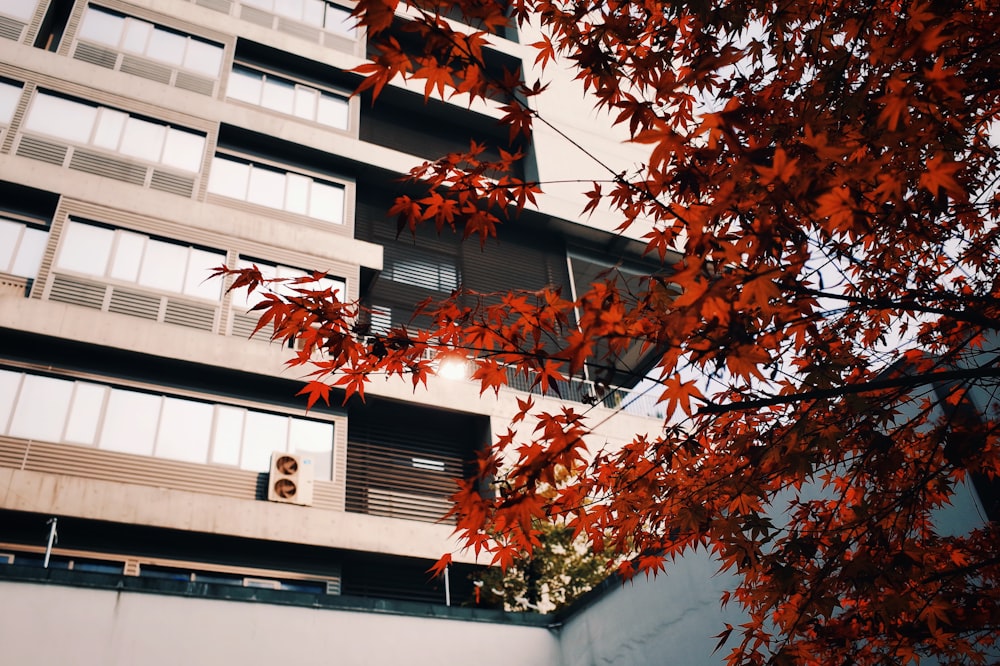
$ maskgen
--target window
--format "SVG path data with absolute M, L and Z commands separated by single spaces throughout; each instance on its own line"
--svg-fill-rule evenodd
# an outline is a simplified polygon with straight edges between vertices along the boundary
M 241 258 L 238 263 L 239 268 L 249 268 L 256 265 L 265 279 L 278 278 L 296 278 L 308 276 L 312 273 L 301 269 L 280 265 L 271 264 L 250 259 Z M 312 290 L 321 290 L 330 287 L 335 290 L 339 290 L 338 297 L 342 300 L 346 299 L 346 284 L 344 280 L 330 277 L 326 277 L 316 282 L 310 282 L 300 286 Z M 246 311 L 259 300 L 258 296 L 252 294 L 248 300 L 246 289 L 240 289 L 232 292 L 232 300 L 233 308 L 242 311 Z M 285 282 L 272 286 L 272 290 L 279 294 L 290 295 L 295 287 Z
M 116 50 L 134 53 L 179 69 L 185 69 L 214 79 L 218 78 L 223 58 L 223 46 L 129 16 L 94 7 L 88 5 L 78 35 L 79 39 L 108 46 Z
M 247 290 L 242 288 L 232 292 L 231 304 L 233 311 L 231 335 L 259 340 L 269 340 L 270 327 L 266 327 L 260 332 L 253 334 L 259 319 L 259 313 L 249 312 L 250 308 L 261 300 L 259 291 L 249 296 Z M 276 265 L 243 258 L 238 263 L 238 268 L 247 268 L 256 265 L 264 278 L 291 278 L 304 277 L 312 274 L 303 270 L 280 265 Z M 329 287 L 338 292 L 338 297 L 342 300 L 347 298 L 346 282 L 340 278 L 326 277 L 316 282 L 304 283 L 301 287 L 312 290 L 321 290 Z M 278 294 L 290 295 L 295 287 L 287 283 L 278 283 L 270 287 Z
M 356 36 L 356 30 L 348 9 L 323 0 L 242 0 L 243 5 L 263 10 L 274 14 L 280 17 L 321 28 L 327 31 L 353 38 Z
M 40 0 L 0 0 L 0 14 L 14 18 L 26 23 L 32 19 Z
M 268 471 L 271 451 L 284 451 L 311 456 L 317 480 L 331 480 L 334 424 L 328 422 L 107 385 L 99 383 L 43 376 L 0 369 L 0 434 L 21 438 L 93 446 L 106 450 L 189 462 L 225 464 L 259 472 Z
M 178 128 L 156 121 L 143 119 L 121 111 L 77 101 L 40 91 L 31 102 L 24 125 L 25 130 L 111 151 L 137 159 L 189 172 L 198 172 L 205 147 L 205 135 Z
M 449 260 L 430 257 L 397 257 L 391 259 L 385 270 L 386 276 L 395 282 L 445 292 L 450 292 L 459 287 L 458 269 L 453 259 Z
M 243 66 L 234 65 L 228 81 L 227 97 L 267 108 L 277 112 L 295 116 L 331 127 L 344 130 L 349 129 L 349 102 L 347 97 L 302 84 Z
M 23 89 L 21 84 L 11 82 L 4 80 L 0 80 L 0 125 L 9 125 L 12 120 Z
M 5 273 L 21 277 L 33 278 L 37 276 L 48 240 L 48 230 L 30 225 L 11 218 L 0 216 L 0 273 Z
M 221 299 L 221 280 L 210 280 L 213 269 L 225 263 L 225 253 L 152 238 L 141 233 L 87 224 L 70 219 L 64 231 L 55 265 L 57 271 L 65 271 L 134 284 L 142 287 L 181 294 L 191 297 L 215 301 Z
M 213 159 L 207 190 L 211 193 L 336 224 L 343 224 L 345 212 L 345 188 L 341 185 L 323 181 L 307 176 L 226 156 L 216 155 Z

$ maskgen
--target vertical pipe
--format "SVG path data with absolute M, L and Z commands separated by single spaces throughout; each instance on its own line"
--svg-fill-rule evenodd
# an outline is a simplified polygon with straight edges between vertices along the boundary
M 49 535 L 44 559 L 43 568 L 48 568 L 53 545 L 57 538 L 57 518 L 53 517 L 46 523 L 50 525 Z
M 446 606 L 451 606 L 450 583 L 450 566 L 445 568 L 444 573 L 445 592 L 445 596 Z

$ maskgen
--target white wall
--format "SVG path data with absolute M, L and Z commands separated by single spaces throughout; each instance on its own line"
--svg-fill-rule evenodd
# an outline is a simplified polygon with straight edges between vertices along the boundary
M 610 590 L 593 604 L 567 621 L 560 634 L 561 666 L 696 666 L 722 664 L 730 646 L 724 647 L 713 655 L 713 650 L 718 641 L 714 636 L 723 631 L 725 621 L 735 625 L 743 621 L 735 603 L 723 610 L 720 605 L 721 592 L 735 582 L 728 575 L 716 574 L 717 566 L 703 551 L 667 564 L 667 575 L 661 574 L 655 578 L 638 577 L 623 586 Z
M 0 581 L 0 652 L 4 664 L 23 666 L 231 666 L 305 666 L 318 665 L 355 666 L 370 665 L 443 666 L 469 664 L 480 666 L 552 666 L 559 663 L 557 637 L 545 628 L 297 607 L 101 590 Z

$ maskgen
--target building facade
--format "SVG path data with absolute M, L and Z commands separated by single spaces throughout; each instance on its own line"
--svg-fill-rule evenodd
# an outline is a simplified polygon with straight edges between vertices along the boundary
M 574 222 L 580 202 L 560 189 L 484 251 L 447 233 L 398 238 L 388 211 L 410 166 L 479 141 L 495 152 L 508 140 L 497 105 L 431 102 L 403 83 L 388 88 L 377 102 L 349 95 L 360 80 L 349 71 L 365 61 L 366 41 L 347 19 L 350 5 L 324 0 L 0 0 L 0 575 L 9 576 L 8 597 L 74 609 L 82 587 L 115 581 L 140 594 L 138 613 L 155 612 L 159 592 L 179 617 L 202 611 L 179 597 L 206 595 L 224 606 L 230 599 L 372 610 L 381 603 L 437 607 L 471 605 L 476 559 L 459 550 L 448 581 L 429 579 L 426 568 L 442 554 L 456 550 L 449 525 L 441 523 L 452 481 L 516 412 L 517 388 L 481 400 L 475 384 L 434 377 L 425 393 L 396 382 L 373 382 L 367 401 L 306 411 L 297 393 L 301 378 L 283 368 L 290 350 L 262 339 L 247 340 L 255 325 L 244 297 L 207 278 L 214 266 L 255 264 L 279 278 L 320 270 L 348 299 L 361 299 L 373 310 L 373 328 L 403 323 L 415 303 L 460 287 L 486 291 L 561 285 L 568 294 L 606 265 L 628 266 L 641 246 L 607 232 L 612 221 Z M 590 407 L 602 438 L 613 445 L 660 426 L 654 407 L 643 396 L 623 388 Z M 540 180 L 590 176 L 544 130 L 532 138 L 527 169 Z M 310 497 L 294 502 L 267 499 L 275 453 L 308 461 L 312 474 Z M 550 115 L 616 159 L 626 159 L 612 136 L 594 134 L 584 98 L 573 108 L 563 90 Z M 524 49 L 513 34 L 497 40 L 488 57 L 499 67 L 519 67 Z M 583 378 L 565 398 L 582 402 L 594 392 Z M 138 663 L 121 656 L 89 663 Z

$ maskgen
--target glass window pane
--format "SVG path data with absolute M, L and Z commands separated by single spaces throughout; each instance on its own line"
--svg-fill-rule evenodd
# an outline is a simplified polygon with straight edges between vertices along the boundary
M 68 410 L 70 398 L 72 394 L 73 382 L 54 378 L 30 375 L 25 375 L 9 431 L 10 436 L 28 439 L 34 439 L 52 442 L 60 442 Z
M 234 66 L 229 77 L 227 87 L 227 97 L 259 105 L 263 86 L 262 75 L 246 68 L 238 66 Z
M 131 117 L 127 121 L 124 129 L 121 144 L 119 150 L 122 154 L 154 162 L 159 162 L 161 156 L 167 128 L 163 125 Z
M 94 445 L 98 426 L 108 388 L 101 385 L 84 382 L 76 382 L 74 394 L 64 437 L 64 441 L 79 444 Z
M 153 31 L 153 25 L 130 17 L 126 22 L 125 35 L 122 44 L 123 49 L 137 53 L 144 54 L 149 39 Z
M 193 248 L 189 255 L 188 266 L 185 278 L 183 291 L 186 295 L 218 301 L 221 297 L 222 278 L 209 278 L 214 269 L 225 263 L 225 255 L 221 253 L 210 252 Z
M 0 434 L 6 434 L 7 427 L 9 422 L 14 403 L 21 380 L 22 373 L 5 370 L 0 369 Z
M 104 276 L 106 272 L 114 235 L 111 230 L 70 221 L 63 232 L 56 264 L 58 268 L 98 276 Z
M 25 225 L 5 219 L 0 219 L 0 272 L 11 272 L 11 268 L 14 261 L 14 253 L 18 246 L 22 234 L 25 229 Z
M 280 265 L 276 267 L 275 277 L 287 279 L 291 279 L 308 276 L 307 272 L 302 270 Z M 293 290 L 297 287 L 289 282 L 275 283 L 272 288 L 278 293 L 286 296 L 290 296 L 294 294 Z M 310 285 L 301 285 L 310 288 L 314 288 Z
M 238 465 L 240 460 L 240 453 L 243 434 L 244 409 L 220 405 L 216 405 L 215 410 L 211 462 L 217 464 Z
M 183 67 L 214 79 L 219 76 L 223 58 L 223 48 L 217 45 L 208 43 L 194 38 L 189 38 L 187 48 L 183 61 Z
M 138 281 L 140 285 L 153 288 L 176 292 L 181 292 L 183 288 L 184 274 L 187 262 L 187 247 L 149 239 L 146 246 Z
M 176 66 L 181 65 L 184 59 L 187 38 L 179 34 L 155 27 L 150 36 L 146 51 L 146 55 L 150 58 Z
M 284 208 L 290 212 L 306 215 L 308 212 L 309 190 L 312 183 L 312 179 L 298 174 L 287 173 L 287 184 Z
M 286 180 L 285 173 L 255 166 L 251 169 L 247 201 L 258 204 L 278 209 L 282 208 L 284 201 L 285 184 Z
M 213 416 L 213 406 L 207 403 L 168 397 L 164 397 L 155 451 L 155 456 L 190 462 L 203 463 L 207 461 Z
M 302 86 L 295 86 L 294 115 L 305 119 L 314 120 L 316 116 L 316 99 L 318 95 L 316 90 Z
M 33 16 L 39 0 L 0 0 L 0 13 L 19 19 L 24 22 L 28 22 Z
M 250 168 L 248 164 L 219 157 L 213 157 L 207 190 L 212 193 L 243 200 L 247 199 L 247 191 Z
M 104 421 L 99 439 L 99 448 L 122 452 L 143 455 L 152 455 L 159 417 L 160 406 L 162 400 L 160 396 L 119 389 L 111 389 L 108 400 Z
M 302 20 L 303 8 L 303 0 L 274 0 L 274 13 L 292 18 L 298 20 Z
M 143 235 L 120 230 L 117 234 L 117 241 L 111 263 L 110 277 L 132 283 L 137 281 L 144 250 L 148 238 Z
M 326 94 L 321 94 L 318 103 L 318 107 L 317 118 L 318 122 L 340 129 L 348 129 L 349 125 L 349 104 L 347 100 L 343 98 Z
M 201 135 L 168 127 L 166 135 L 165 144 L 161 160 L 162 164 L 191 172 L 196 172 L 200 170 L 202 158 L 204 153 L 205 137 Z
M 35 278 L 40 268 L 49 237 L 48 231 L 29 227 L 24 230 L 17 254 L 10 269 L 11 273 L 17 276 Z M 0 248 L 0 261 L 2 261 L 3 250 Z
M 244 433 L 242 454 L 240 464 L 240 468 L 256 471 L 267 471 L 270 466 L 271 453 L 275 451 L 287 451 L 287 439 L 288 417 L 252 411 L 247 411 Z
M 293 453 L 306 456 L 312 459 L 316 480 L 332 480 L 333 424 L 305 419 L 292 418 L 289 430 L 289 451 Z
M 101 108 L 98 113 L 94 135 L 91 143 L 96 146 L 115 151 L 119 150 L 119 145 L 122 133 L 128 118 L 128 114 L 106 108 Z
M 241 288 L 232 292 L 232 308 L 239 312 L 244 313 L 252 306 L 261 301 L 261 290 L 248 295 L 246 288 Z M 276 277 L 276 269 L 274 265 L 241 259 L 238 263 L 238 268 L 252 268 L 255 264 L 264 279 Z
M 22 86 L 0 81 L 0 124 L 10 124 L 21 96 L 22 90 Z
M 96 107 L 39 92 L 31 103 L 25 123 L 25 129 L 43 133 L 79 143 L 85 143 L 89 141 L 97 113 Z
M 125 23 L 124 17 L 106 12 L 89 6 L 85 13 L 82 25 L 78 34 L 79 38 L 117 47 L 120 43 Z
M 268 108 L 282 113 L 289 114 L 293 113 L 295 98 L 295 88 L 293 84 L 279 79 L 267 78 L 264 83 L 262 98 L 262 105 Z
M 315 218 L 337 224 L 343 224 L 344 206 L 344 188 L 319 182 L 313 182 L 311 189 L 309 215 Z
M 305 0 L 303 19 L 305 23 L 319 27 L 322 27 L 324 18 L 325 4 L 324 0 Z
M 354 19 L 350 18 L 350 13 L 347 9 L 327 3 L 324 22 L 324 26 L 327 31 L 351 37 L 355 35 L 355 30 L 353 26 Z

